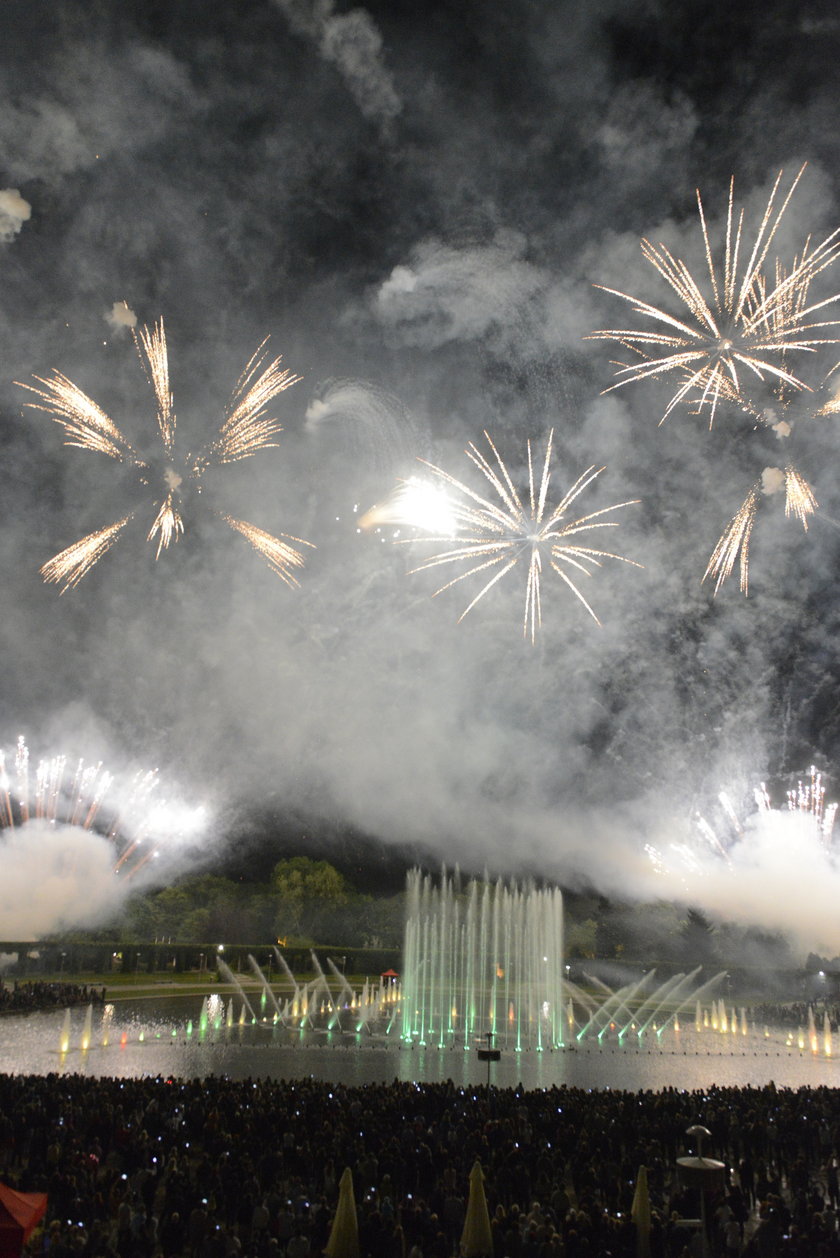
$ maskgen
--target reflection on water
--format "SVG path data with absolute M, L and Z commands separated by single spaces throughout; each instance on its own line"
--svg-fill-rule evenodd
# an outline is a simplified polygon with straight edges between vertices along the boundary
M 143 1001 L 126 1001 L 94 1011 L 91 1025 L 85 1009 L 49 1012 L 0 1018 L 0 1071 L 15 1073 L 72 1073 L 109 1076 L 168 1075 L 193 1078 L 209 1076 L 294 1078 L 306 1076 L 351 1085 L 399 1080 L 435 1082 L 451 1078 L 459 1086 L 487 1083 L 488 1063 L 478 1060 L 475 1043 L 466 1052 L 462 1045 L 425 1048 L 382 1035 L 293 1029 L 267 1021 L 253 1025 L 233 1019 L 220 1003 L 204 1002 L 198 997 L 174 997 Z M 644 1041 L 603 1037 L 553 1051 L 503 1052 L 500 1061 L 489 1065 L 491 1083 L 501 1086 L 547 1087 L 556 1085 L 627 1090 L 762 1085 L 772 1080 L 779 1086 L 840 1086 L 840 1061 L 827 1055 L 823 1042 L 777 1028 L 722 1033 L 690 1026 L 644 1037 Z

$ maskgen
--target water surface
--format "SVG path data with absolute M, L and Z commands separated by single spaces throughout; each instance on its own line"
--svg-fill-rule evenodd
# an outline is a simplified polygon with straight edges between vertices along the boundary
M 71 1010 L 67 1051 L 60 1050 L 66 1028 L 64 1011 L 0 1017 L 0 1072 L 75 1074 L 123 1077 L 145 1076 L 299 1078 L 308 1076 L 349 1085 L 402 1081 L 435 1082 L 450 1079 L 462 1087 L 487 1083 L 488 1065 L 477 1057 L 477 1045 L 420 1046 L 368 1031 L 302 1031 L 266 1022 L 249 1025 L 202 1024 L 202 998 L 193 995 L 117 1002 L 106 1028 L 101 1006 L 93 1010 L 89 1048 L 84 1048 L 86 1009 Z M 502 1051 L 501 1059 L 489 1067 L 491 1083 L 501 1086 L 549 1087 L 555 1085 L 632 1090 L 671 1088 L 700 1089 L 712 1086 L 761 1086 L 772 1080 L 779 1087 L 840 1086 L 840 1059 L 826 1055 L 822 1034 L 815 1053 L 799 1046 L 796 1035 L 779 1028 L 749 1030 L 748 1034 L 695 1031 L 693 1026 L 647 1036 L 640 1046 L 632 1034 L 620 1045 L 616 1039 L 591 1040 L 551 1051 Z

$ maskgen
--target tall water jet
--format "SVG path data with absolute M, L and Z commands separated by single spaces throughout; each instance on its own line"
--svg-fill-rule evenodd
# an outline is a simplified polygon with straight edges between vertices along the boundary
M 71 1018 L 70 1010 L 68 1007 L 65 1011 L 59 1042 L 59 1049 L 60 1053 L 65 1054 L 69 1050 L 70 1044 Z
M 292 987 L 292 992 L 291 996 L 287 1001 L 284 1008 L 284 1022 L 286 1014 L 299 1008 L 300 1002 L 300 987 L 284 956 L 274 944 L 272 948 L 280 969 L 284 972 Z
M 462 894 L 455 879 L 443 875 L 439 886 L 417 869 L 408 874 L 403 963 L 402 1039 L 443 1045 L 458 1041 L 467 1049 L 473 1040 L 491 1034 L 497 1047 L 540 1049 L 564 1044 L 562 895 L 558 889 L 540 890 L 483 881 L 471 881 Z
M 267 997 L 270 1001 L 274 1009 L 274 1021 L 283 1020 L 283 1013 L 271 987 L 265 975 L 259 966 L 253 955 L 249 953 L 247 956 L 248 963 L 252 971 L 258 979 L 262 988 L 262 1000 L 264 1004 Z
M 220 957 L 216 959 L 220 977 L 226 982 L 234 986 L 243 1002 L 243 1013 L 246 1006 L 253 1024 L 258 1020 L 242 985 L 236 976 L 227 964 Z
M 86 1010 L 80 1043 L 80 1049 L 84 1052 L 90 1048 L 92 1035 L 92 1019 L 93 1009 L 92 1004 L 89 1004 Z

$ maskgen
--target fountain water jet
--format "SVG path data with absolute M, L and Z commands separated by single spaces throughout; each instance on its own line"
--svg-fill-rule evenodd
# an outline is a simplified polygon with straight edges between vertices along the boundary
M 254 1024 L 257 1020 L 256 1016 L 242 985 L 228 965 L 220 957 L 216 959 L 220 976 L 227 982 L 231 984 L 235 987 L 243 1002 L 243 1013 L 246 1006 Z
M 80 1045 L 82 1052 L 87 1051 L 90 1047 L 92 1035 L 92 1023 L 93 1007 L 90 1003 L 86 1009 L 81 1038 Z
M 60 1053 L 65 1054 L 69 1049 L 70 1044 L 71 1016 L 70 1009 L 66 1008 L 60 1035 L 59 1048 Z
M 474 1038 L 492 1034 L 498 1047 L 552 1047 L 564 1044 L 562 895 L 558 889 L 542 890 L 472 880 L 462 894 L 457 879 L 443 875 L 439 887 L 417 869 L 408 874 L 402 997 L 402 1038 L 407 1041 L 435 1041 L 441 1046 L 458 1040 L 467 1049 Z
M 253 955 L 249 953 L 247 956 L 248 963 L 252 971 L 261 983 L 263 998 L 268 998 L 274 1007 L 275 1013 L 275 1021 L 280 1020 L 285 1022 L 283 1012 L 265 975 L 259 966 Z

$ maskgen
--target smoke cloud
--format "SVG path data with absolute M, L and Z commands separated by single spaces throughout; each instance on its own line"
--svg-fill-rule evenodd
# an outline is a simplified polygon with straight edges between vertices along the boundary
M 24 941 L 39 938 L 48 933 L 79 926 L 90 927 L 115 917 L 128 890 L 127 884 L 118 885 L 113 870 L 113 846 L 103 837 L 78 827 L 45 824 L 34 821 L 0 836 L 0 919 L 6 939 Z
M 333 0 L 273 0 L 285 15 L 292 31 L 314 40 L 322 57 L 336 66 L 364 117 L 387 127 L 399 114 L 402 106 L 392 78 L 382 61 L 383 38 L 370 15 L 363 9 L 354 9 L 345 14 L 335 14 Z
M 659 422 L 678 381 L 661 377 L 610 390 L 631 349 L 587 334 L 646 325 L 632 305 L 595 284 L 682 312 L 640 249 L 641 238 L 663 243 L 705 284 L 708 269 L 695 195 L 700 188 L 715 258 L 722 250 L 731 175 L 743 208 L 746 256 L 779 169 L 785 188 L 808 160 L 773 247 L 786 262 L 840 224 L 835 82 L 840 30 L 796 17 L 778 0 L 755 12 L 720 3 L 703 23 L 663 0 L 512 0 L 505 6 L 338 6 L 331 0 L 249 0 L 244 6 L 104 0 L 89 27 L 58 6 L 17 6 L 16 38 L 0 51 L 0 233 L 12 246 L 3 252 L 0 397 L 3 747 L 25 729 L 32 743 L 111 762 L 156 765 L 194 797 L 222 803 L 203 848 L 237 862 L 236 834 L 272 853 L 278 819 L 306 818 L 300 833 L 357 831 L 472 870 L 546 876 L 616 894 L 670 894 L 708 910 L 828 938 L 833 862 L 798 835 L 785 844 L 760 836 L 718 866 L 701 851 L 698 873 L 658 876 L 644 848 L 688 841 L 692 818 L 734 782 L 771 781 L 776 795 L 816 761 L 832 798 L 840 795 L 840 619 L 833 578 L 840 560 L 835 344 L 791 355 L 811 391 L 789 400 L 765 390 L 766 424 L 724 405 L 712 425 L 686 405 Z M 359 521 L 429 460 L 486 495 L 494 492 L 463 454 L 488 431 L 520 492 L 528 496 L 527 441 L 541 444 L 553 428 L 552 503 L 590 466 L 606 469 L 579 502 L 581 514 L 638 499 L 598 541 L 645 566 L 606 565 L 581 581 L 600 627 L 552 570 L 543 573 L 541 634 L 534 649 L 522 631 L 525 585 L 520 564 L 459 619 L 481 587 L 482 572 L 439 592 L 446 573 L 418 570 L 431 548 L 390 527 L 362 528 Z M 166 319 L 177 463 L 218 433 L 241 371 L 261 342 L 304 380 L 270 404 L 283 430 L 258 456 L 217 466 L 183 492 L 184 535 L 159 557 L 148 539 L 166 485 L 155 400 L 126 334 L 138 322 Z M 148 471 L 80 449 L 14 385 L 56 370 L 78 385 L 122 430 Z M 718 592 L 701 578 L 717 540 L 757 484 L 748 599 L 732 578 Z M 62 597 L 40 577 L 51 556 L 131 513 L 122 537 L 76 588 Z M 222 516 L 310 542 L 298 589 L 285 586 Z M 820 504 L 807 523 L 785 516 L 784 470 L 794 464 Z M 807 295 L 815 304 L 837 292 L 836 268 L 826 268 Z M 19 838 L 6 836 L 0 874 L 17 867 Z M 831 342 L 835 304 L 815 314 Z
M 112 307 L 105 315 L 105 320 L 114 331 L 122 329 L 134 329 L 137 325 L 137 316 L 124 300 L 113 303 Z
M 19 233 L 24 222 L 28 221 L 31 216 L 31 205 L 22 197 L 17 189 L 5 189 L 0 192 L 0 241 L 7 244 Z

